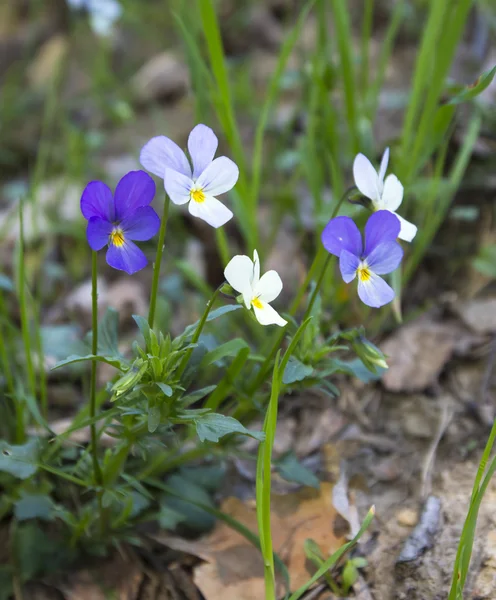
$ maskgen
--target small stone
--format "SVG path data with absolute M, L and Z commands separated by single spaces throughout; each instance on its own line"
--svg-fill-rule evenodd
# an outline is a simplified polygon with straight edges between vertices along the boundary
M 403 509 L 398 512 L 397 516 L 397 520 L 398 524 L 407 527 L 414 527 L 418 522 L 418 513 L 415 509 Z

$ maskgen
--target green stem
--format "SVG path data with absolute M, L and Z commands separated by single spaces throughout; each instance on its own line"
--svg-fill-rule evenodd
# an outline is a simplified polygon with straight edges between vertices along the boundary
M 216 236 L 217 246 L 222 263 L 224 266 L 227 265 L 230 259 L 229 246 L 227 237 L 224 228 L 217 228 L 215 232 Z
M 92 355 L 96 356 L 98 352 L 98 310 L 97 269 L 97 253 L 92 250 Z M 101 487 L 103 483 L 103 478 L 98 459 L 98 452 L 96 423 L 92 422 L 90 426 L 91 442 L 91 449 L 94 477 L 96 484 Z M 90 395 L 90 408 L 89 415 L 92 420 L 96 417 L 96 391 L 97 361 L 92 359 L 91 368 Z M 105 532 L 105 520 L 102 502 L 102 495 L 103 491 L 101 488 L 97 494 L 98 500 L 102 534 Z
M 178 380 L 180 379 L 186 368 L 195 345 L 199 339 L 210 312 L 220 292 L 221 288 L 224 284 L 224 281 L 214 292 L 208 303 L 191 340 L 191 347 L 186 352 L 176 372 Z
M 162 256 L 164 248 L 170 201 L 168 195 L 166 194 L 164 202 L 163 211 L 159 234 L 159 238 L 154 266 L 150 303 L 148 322 L 151 329 L 153 328 L 155 316 L 160 271 Z

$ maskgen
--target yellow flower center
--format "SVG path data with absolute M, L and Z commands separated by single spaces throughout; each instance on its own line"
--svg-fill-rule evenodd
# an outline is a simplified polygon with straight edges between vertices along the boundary
M 192 189 L 190 192 L 190 199 L 198 203 L 203 203 L 205 200 L 205 195 L 202 189 Z
M 259 298 L 258 297 L 254 297 L 251 301 L 252 306 L 253 306 L 259 309 L 263 309 L 263 305 Z
M 121 247 L 124 245 L 125 241 L 124 234 L 122 230 L 118 228 L 115 228 L 111 233 L 109 237 L 110 239 L 110 244 L 115 246 L 117 247 Z
M 358 268 L 357 271 L 358 277 L 362 282 L 366 282 L 370 280 L 372 276 L 369 268 L 366 264 L 362 263 Z

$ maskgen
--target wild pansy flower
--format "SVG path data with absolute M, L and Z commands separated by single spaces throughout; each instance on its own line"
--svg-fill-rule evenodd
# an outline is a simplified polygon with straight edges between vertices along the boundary
M 120 17 L 122 13 L 122 5 L 116 0 L 68 0 L 69 6 L 75 10 L 86 9 L 89 14 L 91 27 L 96 34 L 100 36 L 108 36 L 111 32 L 114 24 Z
M 353 165 L 353 170 L 355 185 L 361 193 L 372 201 L 373 210 L 386 210 L 391 212 L 396 215 L 400 222 L 401 226 L 399 238 L 406 241 L 411 242 L 415 236 L 417 231 L 417 227 L 400 216 L 396 212 L 402 202 L 404 189 L 397 177 L 393 173 L 385 177 L 389 159 L 389 148 L 386 148 L 381 161 L 379 172 L 375 170 L 371 162 L 361 153 L 356 156 Z
M 276 324 L 282 327 L 288 323 L 268 304 L 279 296 L 283 286 L 280 276 L 275 270 L 270 270 L 260 277 L 260 263 L 257 251 L 255 249 L 253 262 L 248 256 L 240 255 L 233 257 L 224 270 L 224 276 L 231 287 L 242 295 L 245 306 L 249 310 L 253 308 L 255 316 L 261 325 L 266 325 Z
M 233 188 L 239 176 L 239 170 L 235 163 L 225 156 L 214 159 L 218 144 L 218 140 L 212 129 L 200 123 L 191 132 L 188 139 L 188 150 L 192 163 L 192 168 L 186 155 L 176 143 L 164 136 L 153 137 L 142 149 L 140 159 L 142 166 L 155 175 L 164 179 L 164 187 L 172 202 L 178 205 L 189 203 L 189 213 L 202 219 L 215 228 L 222 226 L 233 217 L 233 213 L 215 197 Z
M 378 308 L 392 301 L 394 297 L 394 291 L 379 275 L 387 274 L 395 270 L 399 265 L 403 256 L 403 250 L 396 240 L 400 231 L 400 221 L 396 215 L 386 210 L 380 210 L 370 216 L 365 227 L 365 244 L 362 243 L 362 236 L 355 223 L 350 217 L 342 216 L 332 219 L 325 228 L 322 234 L 322 243 L 328 252 L 338 257 L 340 269 L 344 281 L 348 283 L 358 277 L 358 294 L 361 300 L 369 306 Z
M 106 256 L 107 263 L 114 268 L 132 274 L 146 267 L 147 259 L 144 254 L 133 242 L 150 240 L 160 228 L 160 219 L 150 204 L 155 194 L 155 184 L 151 177 L 143 171 L 131 171 L 119 181 L 113 196 L 109 187 L 101 181 L 93 181 L 88 184 L 83 192 L 80 205 L 83 216 L 88 220 L 87 231 L 87 240 L 93 250 L 98 251 L 108 244 L 109 247 Z

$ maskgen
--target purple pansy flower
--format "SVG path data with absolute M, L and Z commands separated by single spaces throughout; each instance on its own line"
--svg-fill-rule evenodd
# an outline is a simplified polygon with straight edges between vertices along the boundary
M 365 227 L 365 242 L 363 246 L 361 233 L 352 219 L 345 216 L 336 217 L 329 222 L 322 234 L 322 242 L 327 251 L 339 258 L 339 263 L 343 280 L 348 283 L 358 276 L 358 294 L 361 300 L 369 306 L 378 308 L 392 301 L 394 297 L 394 291 L 379 275 L 390 273 L 398 267 L 403 257 L 403 250 L 396 240 L 400 231 L 401 225 L 396 215 L 386 210 L 380 210 L 370 216 Z
M 83 216 L 88 220 L 87 231 L 87 240 L 93 250 L 98 251 L 108 244 L 106 259 L 108 264 L 114 268 L 132 274 L 147 266 L 147 259 L 144 254 L 133 242 L 150 240 L 160 228 L 160 219 L 150 204 L 155 194 L 155 184 L 149 175 L 142 171 L 133 171 L 126 174 L 119 182 L 113 196 L 109 187 L 101 181 L 91 181 L 86 187 L 82 195 L 80 205 Z
M 215 228 L 222 226 L 233 217 L 233 213 L 215 197 L 233 188 L 239 176 L 239 169 L 233 161 L 224 156 L 213 159 L 218 145 L 218 140 L 212 129 L 200 123 L 191 132 L 188 139 L 188 150 L 192 163 L 192 168 L 186 155 L 176 143 L 164 136 L 153 137 L 142 149 L 140 159 L 142 166 L 155 175 L 164 179 L 164 187 L 172 202 L 178 205 L 189 203 L 189 213 L 202 219 Z

